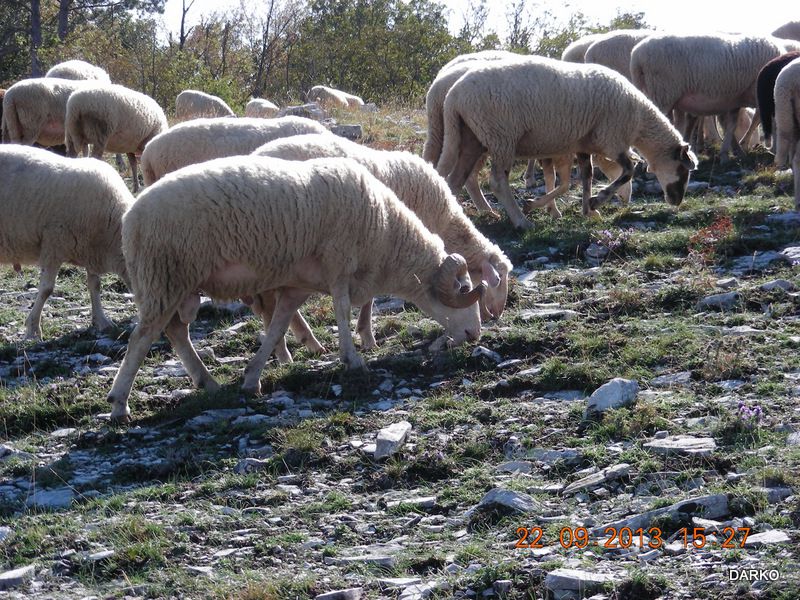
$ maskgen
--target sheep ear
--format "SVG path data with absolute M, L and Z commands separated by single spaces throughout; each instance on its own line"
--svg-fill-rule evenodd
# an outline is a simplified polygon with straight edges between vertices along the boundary
M 499 286 L 501 279 L 499 274 L 492 264 L 487 260 L 482 263 L 482 280 L 486 281 L 491 289 Z
M 679 159 L 681 164 L 690 170 L 695 170 L 698 165 L 698 161 L 696 156 L 690 148 L 689 144 L 682 144 L 680 151 L 680 157 Z

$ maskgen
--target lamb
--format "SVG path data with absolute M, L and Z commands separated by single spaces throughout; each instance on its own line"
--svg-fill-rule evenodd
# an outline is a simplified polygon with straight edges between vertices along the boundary
M 768 37 L 717 34 L 684 36 L 672 35 L 653 35 L 636 45 L 631 54 L 631 66 L 632 82 L 667 115 L 674 109 L 697 115 L 725 114 L 725 137 L 721 149 L 723 159 L 727 158 L 730 151 L 741 152 L 741 148 L 734 135 L 736 118 L 739 108 L 756 106 L 756 79 L 761 68 L 770 60 L 784 53 L 784 40 Z M 690 118 L 684 132 L 687 137 L 694 125 Z M 758 124 L 758 115 L 750 127 L 755 128 Z
M 621 75 L 603 66 L 567 63 L 541 57 L 532 57 L 524 61 L 484 65 L 465 74 L 451 89 L 445 101 L 445 142 L 437 171 L 447 178 L 452 190 L 458 189 L 486 150 L 492 157 L 490 185 L 510 215 L 515 227 L 528 228 L 533 225 L 525 219 L 515 201 L 507 179 L 515 156 L 554 157 L 577 153 L 583 181 L 583 211 L 587 216 L 631 179 L 634 170 L 628 149 L 634 145 L 647 160 L 650 170 L 655 173 L 670 204 L 679 205 L 685 193 L 690 170 L 696 168 L 696 159 L 677 131 L 646 97 Z M 591 197 L 591 153 L 598 153 L 615 160 L 621 167 L 620 176 L 595 197 Z
M 261 145 L 278 138 L 309 133 L 329 133 L 325 127 L 315 121 L 301 117 L 283 117 L 269 120 L 259 118 L 217 119 L 197 119 L 177 125 L 152 139 L 142 154 L 142 168 L 145 185 L 150 185 L 165 175 L 183 167 L 221 157 L 249 154 Z
M 314 291 L 332 294 L 338 328 L 341 360 L 349 368 L 364 368 L 365 362 L 355 349 L 349 326 L 351 302 L 361 305 L 380 292 L 394 294 L 411 301 L 443 325 L 453 344 L 480 338 L 480 318 L 477 302 L 486 287 L 481 284 L 472 288 L 464 257 L 446 253 L 442 239 L 428 231 L 391 191 L 351 159 L 333 158 L 292 162 L 257 156 L 222 158 L 179 170 L 145 190 L 123 219 L 123 251 L 140 319 L 130 337 L 128 349 L 108 397 L 112 404 L 112 418 L 124 420 L 129 416 L 128 399 L 135 375 L 156 336 L 163 328 L 195 385 L 211 390 L 219 388 L 190 343 L 188 326 L 199 308 L 199 288 L 214 298 L 232 298 L 278 291 L 277 305 L 260 348 L 247 365 L 242 388 L 245 393 L 260 394 L 260 374 L 276 343 L 284 334 L 294 312 Z
M 585 62 L 585 54 L 590 45 L 602 37 L 602 34 L 588 34 L 569 44 L 562 53 L 561 60 L 567 62 L 581 63 Z
M 46 73 L 45 77 L 78 80 L 96 80 L 105 83 L 111 83 L 110 77 L 105 70 L 90 63 L 80 60 L 70 60 L 58 64 L 54 66 Z
M 8 88 L 3 99 L 2 142 L 27 145 L 38 144 L 46 147 L 64 144 L 65 133 L 64 126 L 67 100 L 73 92 L 87 85 L 86 81 L 51 78 L 32 78 L 19 81 Z
M 616 71 L 631 81 L 630 63 L 631 51 L 638 43 L 656 32 L 649 30 L 615 30 L 598 36 L 585 51 L 583 62 L 603 65 Z
M 337 89 L 325 86 L 319 85 L 311 88 L 307 94 L 307 102 L 316 102 L 324 108 L 356 108 L 364 105 L 364 101 L 359 97 Z
M 781 169 L 791 164 L 793 173 L 795 198 L 795 209 L 800 211 L 800 58 L 796 58 L 781 70 L 775 82 L 774 93 L 775 101 L 776 144 L 775 164 Z
M 417 156 L 404 152 L 374 150 L 336 136 L 324 135 L 302 135 L 273 141 L 259 148 L 253 154 L 289 160 L 305 160 L 327 157 L 343 157 L 352 158 L 393 191 L 401 202 L 414 212 L 430 231 L 442 237 L 447 251 L 459 254 L 465 258 L 472 281 L 488 281 L 488 288 L 480 303 L 483 320 L 502 315 L 508 292 L 508 276 L 512 266 L 501 249 L 480 233 L 464 213 L 444 181 L 431 166 Z M 363 347 L 370 348 L 376 346 L 370 323 L 372 300 L 362 308 L 358 323 Z M 313 334 L 308 330 L 302 330 L 303 322 L 298 321 L 297 338 L 311 341 Z M 312 341 L 309 346 L 312 350 L 320 346 Z
M 114 326 L 104 314 L 100 299 L 100 275 L 111 271 L 127 279 L 121 243 L 122 214 L 133 204 L 134 198 L 121 179 L 110 165 L 99 161 L 84 159 L 76 160 L 58 156 L 44 149 L 14 145 L 1 145 L 0 150 L 0 226 L 0 262 L 13 264 L 17 271 L 22 264 L 39 264 L 41 272 L 37 296 L 25 324 L 26 338 L 41 339 L 41 313 L 45 302 L 53 290 L 60 264 L 69 262 L 86 268 L 92 311 L 92 322 L 95 328 L 102 331 Z
M 776 79 L 783 68 L 800 56 L 800 52 L 797 51 L 784 54 L 766 63 L 759 73 L 757 79 L 757 91 L 758 109 L 761 116 L 766 146 L 771 146 L 771 142 L 773 127 L 773 120 L 775 112 L 775 101 L 774 92 Z
M 120 85 L 101 84 L 87 86 L 74 92 L 69 98 L 66 109 L 65 136 L 68 156 L 76 156 L 79 150 L 86 152 L 86 145 L 92 144 L 92 156 L 100 159 L 106 150 L 117 153 L 126 153 L 131 167 L 134 193 L 139 191 L 137 157 L 151 139 L 169 127 L 164 112 L 155 100 L 148 96 Z
M 245 117 L 272 118 L 278 113 L 279 107 L 273 103 L 265 99 L 255 98 L 248 102 L 245 108 Z
M 794 40 L 800 41 L 800 21 L 791 21 L 779 27 L 772 32 L 772 36 L 779 38 Z
M 218 97 L 201 91 L 188 89 L 180 92 L 176 98 L 175 107 L 177 121 L 184 121 L 199 118 L 230 117 L 236 117 L 234 112 L 225 101 Z

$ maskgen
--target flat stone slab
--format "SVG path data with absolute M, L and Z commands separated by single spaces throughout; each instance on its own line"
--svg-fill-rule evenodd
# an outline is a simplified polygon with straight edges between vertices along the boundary
M 596 473 L 589 475 L 570 484 L 563 490 L 563 495 L 569 495 L 580 491 L 593 489 L 613 480 L 626 476 L 630 471 L 631 465 L 626 463 L 622 463 L 604 469 Z
M 29 565 L 27 566 L 0 573 L 0 590 L 5 590 L 20 586 L 28 579 L 33 576 L 35 569 L 35 565 Z
M 671 454 L 695 456 L 707 456 L 713 453 L 716 448 L 716 444 L 713 438 L 699 438 L 683 435 L 675 435 L 652 441 L 644 444 L 644 448 L 651 450 L 659 454 L 663 454 L 667 455 Z
M 73 490 L 71 488 L 64 487 L 51 490 L 37 490 L 27 499 L 26 504 L 29 508 L 52 510 L 70 507 L 75 497 Z
M 315 596 L 315 600 L 360 600 L 363 596 L 363 588 L 351 588 L 333 591 L 321 594 Z
M 537 448 L 529 450 L 527 456 L 535 460 L 552 466 L 561 462 L 567 465 L 573 465 L 578 463 L 583 459 L 583 455 L 580 451 L 573 449 L 552 450 Z
M 602 589 L 606 583 L 614 583 L 618 578 L 608 574 L 594 573 L 586 571 L 574 569 L 559 568 L 548 573 L 545 579 L 545 587 L 550 590 L 566 590 L 582 592 L 588 592 Z
M 407 587 L 421 583 L 422 579 L 418 577 L 404 577 L 402 578 L 381 578 L 377 579 L 377 584 L 383 589 L 389 589 L 394 590 L 399 589 L 403 589 Z
M 692 380 L 692 374 L 689 370 L 677 373 L 661 375 L 654 378 L 650 381 L 650 386 L 658 388 L 675 386 L 678 387 L 684 387 L 690 385 Z
M 376 446 L 374 457 L 376 460 L 389 457 L 397 452 L 405 442 L 407 436 L 413 426 L 407 421 L 400 421 L 380 430 L 377 437 Z
M 726 292 L 728 293 L 714 294 L 706 297 L 700 300 L 696 306 L 696 310 L 718 310 L 723 311 L 735 309 L 740 304 L 741 298 L 740 294 L 737 292 Z
M 779 530 L 771 530 L 769 531 L 748 536 L 744 544 L 745 548 L 753 548 L 788 542 L 790 541 L 790 537 L 783 531 Z
M 556 321 L 559 320 L 573 320 L 578 318 L 578 313 L 572 310 L 559 308 L 545 308 L 543 309 L 529 309 L 521 311 L 519 316 L 522 320 L 527 321 L 535 319 L 550 320 Z
M 498 465 L 497 470 L 501 472 L 514 473 L 516 472 L 521 473 L 530 473 L 534 467 L 534 463 L 527 461 L 510 461 Z
M 631 380 L 620 378 L 614 378 L 601 386 L 594 391 L 589 398 L 586 411 L 589 413 L 601 413 L 616 408 L 632 405 L 636 400 L 639 389 L 639 385 L 635 380 Z
M 387 568 L 393 568 L 396 562 L 395 557 L 387 555 L 361 555 L 357 556 L 336 558 L 333 563 L 338 565 L 361 564 L 375 565 Z
M 751 255 L 739 257 L 734 260 L 731 266 L 731 270 L 735 272 L 746 273 L 746 272 L 763 270 L 768 268 L 774 263 L 790 264 L 791 260 L 786 254 L 770 250 L 766 251 L 758 251 Z
M 495 488 L 487 492 L 475 508 L 471 509 L 468 513 L 472 513 L 476 508 L 490 508 L 499 507 L 507 509 L 513 512 L 525 514 L 532 512 L 540 507 L 533 497 L 527 494 L 501 488 Z

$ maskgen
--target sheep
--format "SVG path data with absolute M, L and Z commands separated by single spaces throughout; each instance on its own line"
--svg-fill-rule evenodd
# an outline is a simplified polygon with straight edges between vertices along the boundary
M 279 107 L 273 103 L 265 99 L 255 98 L 248 102 L 245 108 L 245 117 L 271 118 L 276 116 L 279 110 Z
M 766 146 L 771 146 L 772 133 L 773 129 L 773 120 L 775 112 L 775 101 L 774 92 L 776 79 L 783 68 L 800 56 L 800 52 L 796 51 L 784 54 L 773 59 L 764 65 L 760 71 L 757 78 L 757 94 L 758 108 L 761 118 L 765 141 Z
M 100 297 L 100 274 L 111 272 L 127 278 L 121 243 L 122 214 L 135 202 L 133 196 L 111 166 L 103 162 L 86 159 L 76 160 L 58 156 L 44 149 L 14 145 L 1 145 L 0 151 L 0 222 L 0 262 L 13 264 L 16 271 L 24 264 L 38 264 L 41 270 L 37 296 L 25 323 L 26 338 L 41 339 L 41 313 L 45 302 L 53 290 L 60 264 L 69 262 L 85 268 L 92 309 L 92 324 L 101 331 L 114 327 L 103 312 Z
M 90 63 L 80 60 L 70 60 L 58 64 L 54 66 L 46 73 L 45 77 L 78 80 L 95 80 L 105 83 L 111 83 L 110 77 L 105 70 Z
M 566 62 L 583 63 L 585 58 L 585 52 L 591 45 L 603 35 L 601 34 L 588 34 L 569 44 L 562 53 L 561 60 Z
M 585 51 L 583 62 L 601 64 L 618 72 L 630 80 L 630 58 L 633 47 L 644 39 L 656 32 L 649 30 L 614 30 L 597 37 Z
M 137 158 L 151 139 L 169 127 L 164 112 L 155 100 L 148 96 L 120 85 L 108 84 L 88 85 L 74 92 L 67 102 L 65 126 L 65 137 L 68 156 L 76 156 L 79 150 L 85 151 L 87 145 L 92 144 L 92 157 L 101 158 L 104 152 L 126 153 L 131 167 L 134 193 L 139 191 Z
M 152 139 L 142 154 L 142 168 L 145 185 L 150 185 L 165 175 L 183 167 L 221 157 L 249 154 L 261 145 L 278 138 L 309 133 L 329 133 L 325 127 L 315 121 L 301 117 L 283 117 L 269 120 L 259 118 L 219 119 L 197 119 L 177 125 Z
M 647 38 L 635 46 L 631 54 L 631 73 L 634 84 L 648 96 L 660 110 L 667 114 L 676 109 L 695 115 L 725 114 L 725 136 L 720 152 L 725 160 L 731 150 L 741 154 L 741 148 L 734 135 L 736 118 L 739 108 L 756 106 L 756 79 L 761 68 L 770 60 L 784 53 L 784 40 L 768 37 L 717 34 L 684 36 L 672 35 L 655 35 Z M 684 133 L 687 137 L 693 126 L 693 120 L 689 118 Z M 758 124 L 758 114 L 750 127 L 754 129 Z
M 696 159 L 677 131 L 646 97 L 621 75 L 602 66 L 570 63 L 539 57 L 532 57 L 524 61 L 484 65 L 468 72 L 450 89 L 444 104 L 445 128 L 444 150 L 436 171 L 447 178 L 451 189 L 459 189 L 484 152 L 488 151 L 492 158 L 490 185 L 508 212 L 514 225 L 523 228 L 531 227 L 516 203 L 507 179 L 515 156 L 548 157 L 577 154 L 583 181 L 583 211 L 585 215 L 595 214 L 596 206 L 608 199 L 632 177 L 633 165 L 628 149 L 633 146 L 642 153 L 661 184 L 668 202 L 676 206 L 682 201 L 691 169 L 696 168 Z M 595 197 L 591 197 L 591 153 L 598 153 L 615 160 L 621 167 L 620 176 Z
M 316 102 L 324 108 L 356 108 L 364 105 L 364 101 L 359 97 L 337 89 L 320 85 L 318 85 L 311 88 L 306 95 L 307 102 Z
M 177 95 L 175 104 L 176 118 L 179 122 L 198 118 L 229 117 L 236 117 L 234 112 L 225 101 L 218 97 L 201 91 L 188 89 L 181 92 Z
M 289 160 L 305 160 L 327 157 L 343 157 L 352 158 L 393 191 L 402 202 L 415 213 L 430 231 L 441 236 L 447 250 L 464 256 L 468 265 L 470 276 L 474 281 L 488 281 L 488 287 L 480 305 L 483 320 L 502 315 L 508 292 L 508 276 L 512 266 L 502 250 L 480 233 L 464 213 L 444 181 L 429 164 L 417 156 L 404 152 L 375 150 L 336 136 L 311 134 L 276 140 L 257 149 L 253 154 Z M 370 348 L 376 346 L 370 323 L 372 300 L 362 308 L 358 323 L 363 347 Z M 296 337 L 309 340 L 314 336 L 309 330 L 304 330 Z
M 27 145 L 38 144 L 46 147 L 64 144 L 65 133 L 64 126 L 67 100 L 73 92 L 87 85 L 87 81 L 52 78 L 32 78 L 19 81 L 8 88 L 3 99 L 2 142 Z
M 776 149 L 775 164 L 781 169 L 791 164 L 794 178 L 795 208 L 800 211 L 800 58 L 796 58 L 782 69 L 776 79 L 774 88 L 776 133 Z
M 791 21 L 779 27 L 772 32 L 772 36 L 779 38 L 794 40 L 800 41 L 800 21 Z
M 451 345 L 480 338 L 480 320 L 477 302 L 486 287 L 482 283 L 472 288 L 464 257 L 446 253 L 442 239 L 428 231 L 414 214 L 364 168 L 347 158 L 332 158 L 293 162 L 257 156 L 221 158 L 177 171 L 145 190 L 124 217 L 122 231 L 123 251 L 140 321 L 130 336 L 128 349 L 108 396 L 112 404 L 112 419 L 128 419 L 128 399 L 134 378 L 153 341 L 163 328 L 195 385 L 214 391 L 218 386 L 191 346 L 188 328 L 199 306 L 199 289 L 215 298 L 233 298 L 278 291 L 277 304 L 262 344 L 245 369 L 242 390 L 248 394 L 260 394 L 260 372 L 296 310 L 314 291 L 332 294 L 340 341 L 339 356 L 347 368 L 365 368 L 364 360 L 356 351 L 349 328 L 351 302 L 361 306 L 379 292 L 394 294 L 411 301 L 444 326 Z

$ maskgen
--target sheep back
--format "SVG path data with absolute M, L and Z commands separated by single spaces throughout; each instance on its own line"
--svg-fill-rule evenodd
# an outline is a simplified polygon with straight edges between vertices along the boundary
M 307 102 L 316 102 L 325 108 L 347 108 L 360 106 L 364 104 L 363 100 L 359 97 L 334 88 L 319 85 L 311 88 L 307 94 Z
M 796 40 L 800 41 L 800 21 L 790 21 L 774 30 L 772 34 L 774 37 L 786 39 Z
M 562 53 L 561 60 L 567 62 L 581 63 L 584 62 L 586 51 L 594 41 L 600 38 L 601 34 L 588 34 L 574 41 L 567 46 Z
M 1 145 L 0 150 L 0 215 L 0 263 L 34 264 L 70 262 L 95 273 L 115 272 L 124 276 L 124 263 L 121 250 L 121 226 L 123 214 L 135 201 L 121 178 L 109 164 L 91 159 L 68 159 L 43 149 L 13 145 Z
M 53 78 L 33 78 L 17 82 L 8 88 L 3 99 L 2 140 L 6 142 L 31 145 L 35 142 L 43 146 L 53 146 L 63 144 L 65 135 L 64 127 L 67 101 L 72 93 L 88 84 L 84 81 Z
M 175 108 L 176 112 L 176 120 L 183 121 L 198 118 L 233 117 L 235 114 L 225 101 L 218 97 L 201 91 L 191 89 L 180 92 L 176 98 Z
M 614 70 L 631 80 L 630 63 L 631 52 L 635 45 L 644 39 L 655 33 L 650 30 L 615 30 L 600 36 L 586 49 L 583 62 L 599 64 Z
M 58 64 L 54 66 L 46 73 L 45 77 L 78 80 L 95 80 L 106 83 L 111 83 L 110 77 L 105 70 L 90 63 L 80 60 L 70 60 Z
M 120 85 L 88 85 L 72 94 L 67 102 L 66 121 L 66 132 L 69 147 L 80 148 L 87 144 L 101 145 L 105 151 L 140 154 L 150 139 L 169 128 L 164 112 L 155 100 L 148 96 Z
M 259 98 L 252 98 L 247 104 L 245 108 L 245 117 L 262 118 L 272 118 L 278 113 L 279 107 L 268 100 Z
M 250 154 L 258 147 L 274 139 L 308 133 L 328 133 L 327 129 L 316 121 L 300 117 L 284 117 L 275 119 L 247 118 L 230 119 L 226 118 L 208 119 L 195 119 L 177 125 L 155 137 L 149 142 L 142 154 L 142 168 L 145 184 L 150 185 L 165 175 L 183 167 L 221 157 Z

